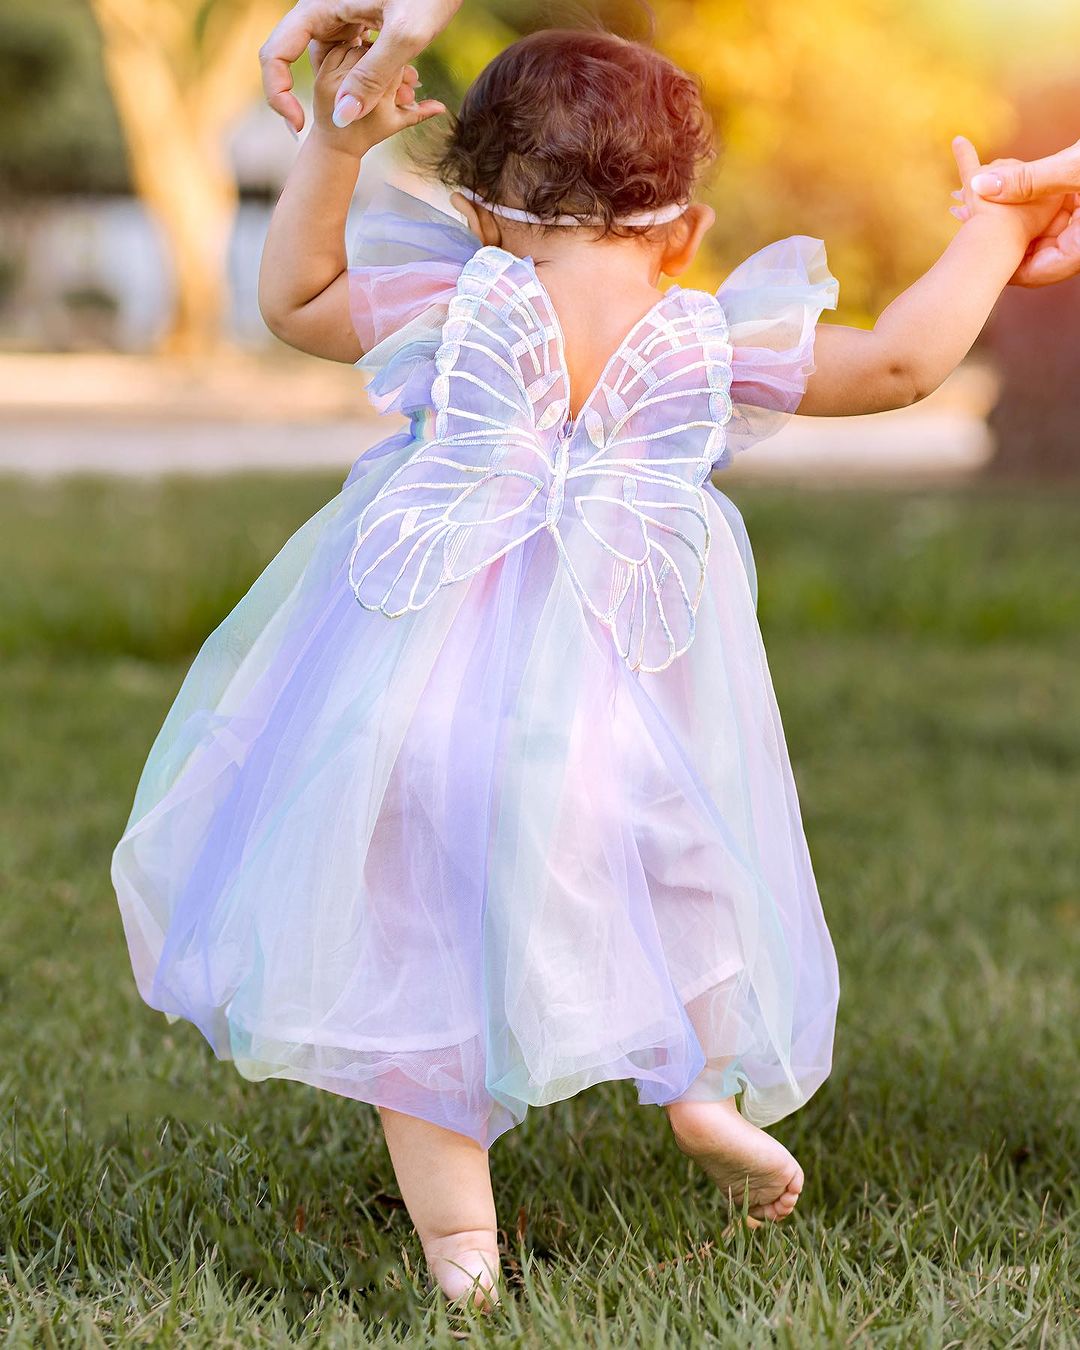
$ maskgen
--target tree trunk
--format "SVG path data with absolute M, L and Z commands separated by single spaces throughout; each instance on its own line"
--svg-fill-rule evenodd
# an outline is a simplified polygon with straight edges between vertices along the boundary
M 91 0 L 103 37 L 105 67 L 124 133 L 137 192 L 160 226 L 171 264 L 175 300 L 171 323 L 162 341 L 164 351 L 187 355 L 206 355 L 222 344 L 228 295 L 227 252 L 239 194 L 223 146 L 227 124 L 252 96 L 257 76 L 256 44 L 282 5 L 265 0 L 216 7 L 217 23 L 212 33 L 198 35 L 197 6 L 163 6 L 153 0 Z

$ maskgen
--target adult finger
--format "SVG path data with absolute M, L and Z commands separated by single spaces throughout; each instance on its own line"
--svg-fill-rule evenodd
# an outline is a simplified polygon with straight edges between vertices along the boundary
M 1080 211 L 1074 211 L 1071 223 L 1053 239 L 1042 241 L 1024 259 L 1013 278 L 1014 284 L 1030 288 L 1054 284 L 1080 275 Z
M 323 4 L 294 5 L 272 30 L 259 52 L 264 90 L 267 101 L 297 132 L 304 126 L 304 110 L 293 93 L 292 64 L 300 58 L 309 42 L 315 41 L 312 58 L 320 63 L 330 47 L 342 41 L 352 41 L 376 19 L 382 7 L 378 0 L 353 5 L 347 19 L 342 16 L 340 7 Z
M 1037 250 L 1026 257 L 1012 278 L 1012 284 L 1025 288 L 1034 289 L 1059 283 L 1080 276 L 1080 253 L 1071 255 L 1056 247 Z
M 402 68 L 410 63 L 422 47 L 424 39 L 412 31 L 388 25 L 380 31 L 376 40 L 342 82 L 338 93 L 334 115 L 335 125 L 345 126 L 364 114 L 392 87 L 396 87 L 401 80 Z
M 1070 225 L 1073 215 L 1073 210 L 1063 205 L 1056 215 L 1046 227 L 1040 237 L 1040 241 L 1045 240 L 1054 240 Z
M 292 64 L 303 54 L 311 37 L 305 19 L 294 9 L 289 11 L 275 27 L 259 51 L 265 97 L 270 106 L 285 119 L 294 130 L 300 131 L 305 123 L 302 106 L 293 94 Z
M 1071 256 L 1080 261 L 1080 208 L 1076 208 L 1073 213 L 1071 222 L 1058 238 L 1060 247 Z
M 972 188 L 983 197 L 1006 203 L 1024 203 L 1044 197 L 1073 192 L 1080 189 L 1080 140 L 1073 145 L 1053 155 L 1027 163 L 996 167 L 992 171 L 978 172 L 972 180 Z

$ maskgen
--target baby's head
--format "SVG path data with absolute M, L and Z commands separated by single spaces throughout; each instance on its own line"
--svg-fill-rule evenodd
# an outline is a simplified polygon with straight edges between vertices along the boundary
M 525 211 L 547 223 L 563 215 L 596 224 L 591 238 L 641 234 L 659 226 L 620 223 L 636 217 L 670 219 L 690 199 L 701 170 L 712 155 L 712 131 L 696 82 L 655 50 L 605 32 L 582 30 L 545 30 L 514 43 L 489 64 L 470 87 L 435 166 L 442 181 L 476 199 Z

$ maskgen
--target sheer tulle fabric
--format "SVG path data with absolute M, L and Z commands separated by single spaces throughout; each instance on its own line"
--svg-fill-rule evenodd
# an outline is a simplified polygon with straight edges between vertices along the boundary
M 532 530 L 470 575 L 433 587 L 421 606 L 395 617 L 358 601 L 354 557 L 364 514 L 437 436 L 434 385 L 452 297 L 477 249 L 470 235 L 439 213 L 399 194 L 364 219 L 351 281 L 357 330 L 374 344 L 363 362 L 380 405 L 410 414 L 412 427 L 359 459 L 338 495 L 295 534 L 199 652 L 149 754 L 126 830 L 114 853 L 113 875 L 140 994 L 154 1008 L 196 1024 L 216 1051 L 250 1078 L 284 1077 L 423 1117 L 488 1144 L 535 1106 L 607 1079 L 632 1078 L 644 1103 L 742 1094 L 743 1113 L 765 1125 L 798 1107 L 828 1074 L 838 985 L 756 617 L 752 556 L 737 509 L 703 479 L 709 543 L 689 644 L 660 670 L 637 669 L 587 599 L 629 564 L 598 547 L 586 569 L 567 567 L 565 539 L 549 527 Z M 680 343 L 685 315 L 709 313 L 710 341 L 726 343 L 723 421 L 704 393 L 699 426 L 667 458 L 721 463 L 789 415 L 812 364 L 813 321 L 835 292 L 816 241 L 785 240 L 742 264 L 716 299 L 689 290 L 667 297 L 655 316 Z M 640 508 L 662 437 L 619 452 L 621 487 Z M 602 395 L 596 408 L 611 441 L 612 404 Z

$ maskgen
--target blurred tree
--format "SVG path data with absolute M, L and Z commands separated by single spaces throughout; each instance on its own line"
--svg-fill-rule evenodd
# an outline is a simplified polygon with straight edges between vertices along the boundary
M 236 183 L 226 155 L 225 133 L 228 123 L 250 103 L 258 88 L 257 48 L 284 9 L 282 0 L 90 0 L 101 29 L 106 72 L 124 133 L 135 187 L 160 224 L 170 251 L 175 287 L 174 315 L 164 345 L 171 353 L 196 354 L 212 350 L 221 340 L 225 297 L 226 253 L 237 201 Z
M 999 302 L 986 335 L 1000 375 L 1000 396 L 989 420 L 997 444 L 988 472 L 997 477 L 1079 478 L 1080 469 L 1080 277 L 1057 285 L 1035 289 L 1009 288 Z M 1001 153 L 1025 159 L 1039 158 L 1073 142 L 1080 133 L 1080 83 L 1074 80 L 1030 85 L 1016 93 L 1020 130 Z
M 989 70 L 954 44 L 943 44 L 925 14 L 902 0 L 818 0 L 811 5 L 784 0 L 658 0 L 658 42 L 678 62 L 699 75 L 722 135 L 723 153 L 708 196 L 719 217 L 713 235 L 714 259 L 727 267 L 770 240 L 797 232 L 824 238 L 833 272 L 841 279 L 840 308 L 847 318 L 869 318 L 927 267 L 955 230 L 948 193 L 956 184 L 950 140 L 959 130 L 987 142 L 1007 130 L 1012 119 L 1008 102 L 995 91 Z
M 289 6 L 287 0 L 89 0 L 102 34 L 105 69 L 124 134 L 135 188 L 162 225 L 173 264 L 176 300 L 173 322 L 163 345 L 170 352 L 190 354 L 208 351 L 220 342 L 225 301 L 226 252 L 237 199 L 235 181 L 225 155 L 224 134 L 228 124 L 258 93 L 258 45 Z M 537 7 L 506 0 L 489 6 L 476 4 L 438 44 L 433 58 L 443 85 L 461 87 L 504 45 L 530 26 L 521 16 L 536 17 Z

